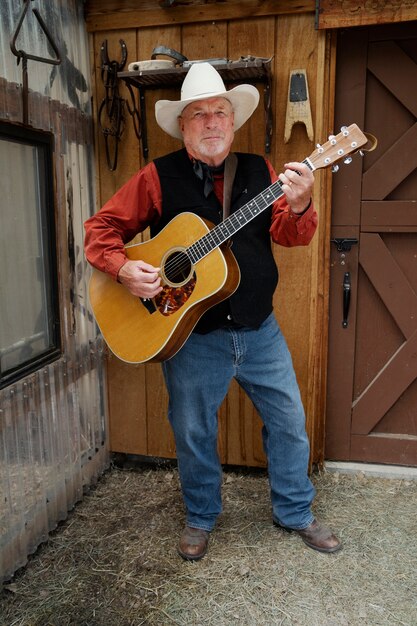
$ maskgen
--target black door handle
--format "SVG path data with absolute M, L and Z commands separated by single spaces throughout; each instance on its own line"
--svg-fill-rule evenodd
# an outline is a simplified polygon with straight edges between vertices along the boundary
M 348 318 L 350 305 L 351 291 L 351 285 L 350 272 L 345 272 L 343 282 L 343 319 L 342 324 L 343 328 L 347 328 L 348 324 Z

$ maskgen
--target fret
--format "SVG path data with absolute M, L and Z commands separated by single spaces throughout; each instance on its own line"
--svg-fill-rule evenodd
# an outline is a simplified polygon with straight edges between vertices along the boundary
M 195 262 L 202 259 L 214 249 L 220 246 L 224 243 L 244 226 L 267 208 L 274 202 L 283 195 L 281 180 L 277 180 L 271 185 L 232 214 L 191 246 L 188 249 L 191 260 Z M 308 158 L 303 161 L 311 170 L 315 169 Z
M 192 264 L 196 264 L 200 259 L 201 257 L 198 256 L 196 252 L 196 251 L 193 250 L 193 246 L 190 246 L 185 252 Z
M 191 249 L 196 256 L 197 260 L 201 260 L 206 254 L 203 247 L 201 243 L 201 239 L 196 242 L 189 248 L 188 247 L 187 251 Z
M 204 238 L 206 246 L 209 252 L 210 252 L 217 247 L 218 247 L 219 243 L 220 242 L 213 240 L 216 238 L 212 235 L 216 235 L 216 233 L 212 233 L 212 231 L 209 232 Z
M 234 234 L 263 211 L 284 194 L 281 181 L 277 180 L 271 185 L 236 211 L 193 244 L 185 251 L 194 264 L 209 254 L 210 252 L 224 243 Z M 302 161 L 313 172 L 316 168 L 309 157 Z
M 234 234 L 263 211 L 284 194 L 281 181 L 277 180 L 275 182 L 233 213 L 226 219 L 189 247 L 186 251 L 193 263 L 207 256 L 210 252 L 224 243 Z M 303 162 L 312 172 L 316 169 L 310 159 L 306 158 Z
M 221 238 L 221 231 L 214 228 L 211 232 L 210 230 L 210 234 L 216 245 L 215 247 L 222 244 L 224 240 L 222 236 Z
M 226 220 L 213 229 L 217 232 L 217 231 L 221 232 L 221 235 L 226 237 L 226 239 L 234 232 L 233 230 L 229 230 L 229 222 Z M 222 243 L 224 240 L 223 238 Z
M 188 255 L 194 263 L 208 255 L 210 252 L 224 243 L 234 234 L 268 207 L 283 194 L 281 182 L 278 180 L 239 209 L 233 213 L 225 220 L 215 227 L 187 249 Z
M 266 192 L 262 192 L 261 195 L 262 199 L 268 207 L 275 199 L 273 197 L 271 192 L 267 190 Z

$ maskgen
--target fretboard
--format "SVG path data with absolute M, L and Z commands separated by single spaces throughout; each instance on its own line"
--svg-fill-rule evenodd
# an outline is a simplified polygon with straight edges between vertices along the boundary
M 190 246 L 185 251 L 192 263 L 196 263 L 225 242 L 232 236 L 284 194 L 281 181 L 278 180 L 271 185 L 232 214 L 227 218 Z M 304 162 L 310 169 L 314 169 L 307 158 Z

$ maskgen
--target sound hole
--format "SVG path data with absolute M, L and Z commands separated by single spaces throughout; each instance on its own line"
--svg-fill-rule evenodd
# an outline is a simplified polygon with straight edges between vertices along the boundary
M 163 267 L 163 271 L 166 282 L 172 286 L 180 286 L 185 284 L 189 280 L 192 275 L 193 271 L 192 265 L 187 255 L 182 250 L 176 250 L 170 254 L 166 259 Z

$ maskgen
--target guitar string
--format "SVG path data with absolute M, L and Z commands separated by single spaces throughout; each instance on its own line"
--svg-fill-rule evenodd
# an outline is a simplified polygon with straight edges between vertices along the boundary
M 177 274 L 189 271 L 190 266 L 194 265 L 223 243 L 255 217 L 283 195 L 282 182 L 277 180 L 247 203 L 229 216 L 228 218 L 216 226 L 183 251 L 175 255 L 173 259 L 166 262 L 164 274 Z M 227 237 L 222 230 L 227 229 L 229 222 L 233 227 L 232 232 L 227 232 Z M 189 256 L 189 250 L 195 250 L 197 254 L 196 260 Z M 310 165 L 309 159 L 303 161 L 311 170 L 315 169 Z M 268 197 L 268 194 L 273 192 L 274 196 L 271 202 Z M 252 204 L 256 205 L 257 210 L 250 209 Z M 219 232 L 219 242 L 214 241 L 214 238 L 218 236 Z M 241 215 L 245 220 L 243 223 L 239 221 Z M 257 205 L 261 200 L 264 204 L 264 206 Z M 263 196 L 267 193 L 267 199 Z M 233 226 L 233 222 L 238 224 Z
M 192 265 L 198 262 L 223 243 L 255 217 L 262 212 L 283 194 L 281 181 L 277 181 L 235 212 L 184 250 L 180 252 L 165 264 L 165 274 L 180 273 L 185 271 Z M 263 197 L 268 191 L 270 193 L 274 192 L 275 197 L 271 200 L 267 200 Z M 233 227 L 231 233 L 228 229 L 229 224 Z M 197 256 L 196 260 L 190 255 L 190 251 L 192 256 Z M 255 203 L 255 209 L 250 207 Z M 243 217 L 245 221 L 242 224 L 241 220 Z M 279 191 L 278 195 L 275 195 L 277 192 L 277 187 Z M 258 203 L 263 202 L 263 207 Z M 223 230 L 227 231 L 225 236 Z
M 174 255 L 172 259 L 168 261 L 165 267 L 165 274 L 172 272 L 181 272 L 189 270 L 189 266 L 198 262 L 223 243 L 227 241 L 234 233 L 267 207 L 270 203 L 265 202 L 263 207 L 254 199 L 250 203 L 239 210 L 238 214 L 234 214 L 208 232 L 202 237 L 184 250 Z

